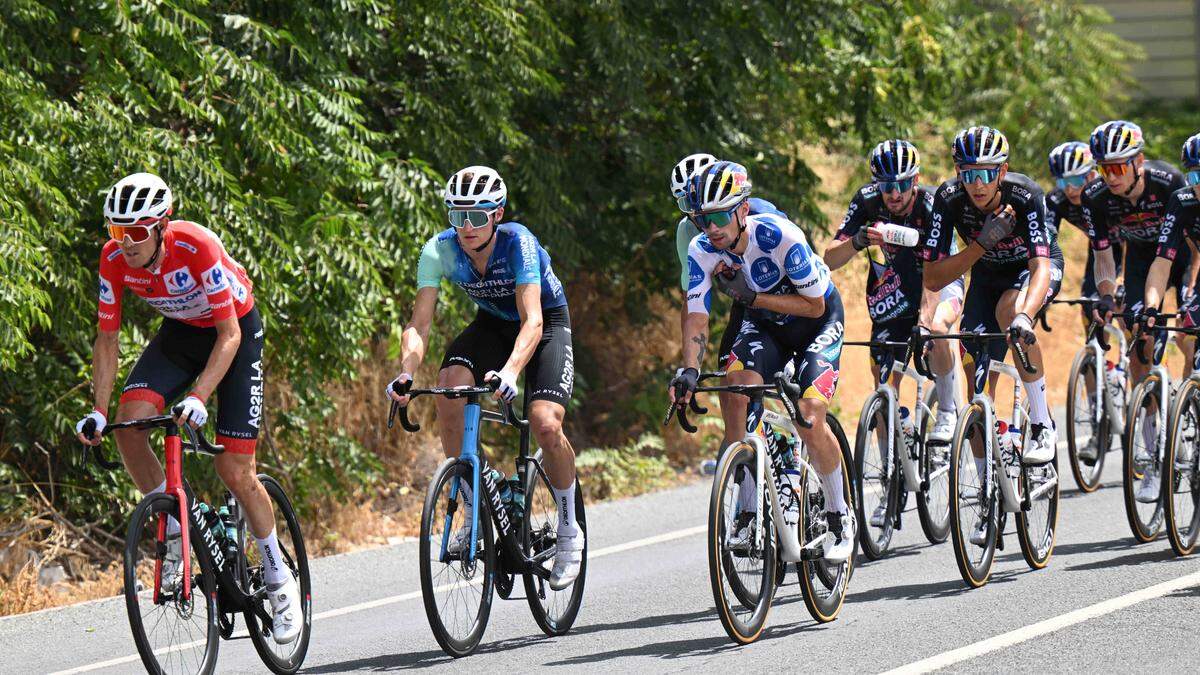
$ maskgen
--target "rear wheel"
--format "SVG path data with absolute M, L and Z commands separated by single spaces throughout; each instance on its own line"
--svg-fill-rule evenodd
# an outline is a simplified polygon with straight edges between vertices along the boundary
M 803 599 L 810 614 L 816 621 L 823 623 L 833 621 L 839 614 L 854 567 L 856 554 L 856 549 L 847 560 L 841 563 L 828 562 L 820 558 L 802 561 L 799 565 L 799 575 Z M 827 532 L 826 517 L 827 506 L 822 492 L 820 479 L 815 470 L 806 470 L 801 485 L 802 495 L 800 516 L 801 546 L 805 545 Z M 849 501 L 854 499 L 856 480 L 852 480 L 849 444 L 839 422 L 831 413 L 827 413 L 826 421 L 839 446 L 843 473 L 843 493 Z M 855 504 L 849 504 L 851 514 L 855 514 Z
M 1060 490 L 1057 457 L 1053 462 L 1037 466 L 1022 467 L 1021 475 L 1018 484 L 1022 501 L 1029 495 L 1028 508 L 1017 512 L 1018 537 L 1023 557 L 1032 569 L 1040 569 L 1046 566 L 1052 554 L 1055 543 Z
M 585 537 L 582 563 L 577 577 L 571 585 L 561 590 L 552 590 L 548 579 L 532 574 L 523 575 L 526 596 L 533 616 L 539 627 L 549 636 L 561 635 L 569 631 L 581 607 L 587 569 L 587 529 L 583 490 L 576 480 L 575 507 L 577 522 Z M 535 564 L 548 572 L 552 569 L 557 540 L 557 526 L 559 510 L 547 477 L 538 469 L 542 455 L 540 449 L 536 456 L 539 465 L 526 464 L 524 523 L 521 530 L 522 551 L 526 556 L 536 560 Z
M 950 532 L 951 508 L 949 473 L 950 467 L 950 446 L 946 444 L 931 445 L 928 439 L 933 423 L 935 395 L 932 387 L 927 393 L 917 439 L 920 457 L 919 470 L 921 479 L 926 488 L 917 495 L 918 514 L 922 529 L 928 541 L 935 544 L 945 542 Z
M 978 474 L 973 452 L 983 454 L 987 462 L 992 462 L 986 453 L 988 434 L 992 433 L 987 424 L 983 406 L 974 402 L 961 414 L 951 446 L 950 465 L 950 491 L 953 502 L 953 516 L 951 520 L 952 539 L 956 561 L 963 579 L 971 588 L 977 588 L 987 583 L 991 573 L 997 542 L 999 519 L 999 505 L 995 495 L 994 484 Z M 970 539 L 979 522 L 984 524 L 984 536 L 981 544 L 972 543 Z
M 1137 502 L 1136 495 L 1144 481 L 1150 479 L 1159 471 L 1157 445 L 1157 414 L 1160 404 L 1158 391 L 1160 386 L 1158 375 L 1150 374 L 1134 389 L 1127 415 L 1127 431 L 1124 445 L 1123 478 L 1123 491 L 1127 518 L 1135 539 L 1143 543 L 1154 540 L 1161 532 L 1163 521 L 1162 499 L 1158 499 L 1152 503 Z
M 1103 403 L 1106 394 L 1104 381 L 1096 382 L 1096 356 L 1090 345 L 1084 345 L 1075 358 L 1068 383 L 1066 412 L 1068 452 L 1072 473 L 1080 490 L 1085 493 L 1093 492 L 1098 488 L 1106 454 L 1111 444 L 1111 432 L 1110 421 L 1106 407 Z M 1095 453 L 1095 458 L 1081 457 L 1079 453 L 1087 447 Z M 1100 388 L 1101 404 L 1097 410 L 1096 388 Z
M 1171 418 L 1170 434 L 1164 463 L 1163 499 L 1168 536 L 1177 555 L 1184 556 L 1189 555 L 1195 551 L 1200 530 L 1200 437 L 1200 384 L 1190 378 L 1184 384 L 1177 396 Z
M 886 398 L 877 392 L 866 400 L 857 430 L 854 458 L 857 492 L 857 512 L 860 525 L 860 541 L 864 555 L 871 560 L 879 559 L 887 550 L 891 541 L 898 506 L 900 469 L 896 461 L 896 453 L 889 451 L 889 446 L 894 442 L 895 435 L 888 419 L 889 411 Z M 883 514 L 882 523 L 877 526 L 871 524 L 872 515 L 882 510 Z

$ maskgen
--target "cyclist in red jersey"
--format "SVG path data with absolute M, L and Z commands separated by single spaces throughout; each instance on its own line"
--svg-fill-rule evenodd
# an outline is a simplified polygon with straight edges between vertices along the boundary
M 110 238 L 100 255 L 98 331 L 93 357 L 94 409 L 75 427 L 81 443 L 96 445 L 104 428 L 117 369 L 123 289 L 141 297 L 164 316 L 162 325 L 129 374 L 120 398 L 116 416 L 123 421 L 156 415 L 186 393 L 177 423 L 200 427 L 207 419 L 206 400 L 217 393 L 216 439 L 227 451 L 213 458 L 217 473 L 242 505 L 263 559 L 264 576 L 273 613 L 273 639 L 281 644 L 293 641 L 302 627 L 298 583 L 280 555 L 271 501 L 256 475 L 254 453 L 261 417 L 263 396 L 262 349 L 264 331 L 245 269 L 231 258 L 213 231 L 189 221 L 171 220 L 172 192 L 155 174 L 137 173 L 120 180 L 106 195 L 104 213 Z M 123 429 L 113 434 L 127 470 L 141 493 L 163 492 L 166 484 L 163 469 L 149 444 L 149 430 Z M 181 566 L 180 525 L 170 518 L 163 572 L 164 583 L 175 583 Z M 89 419 L 96 423 L 95 435 L 86 438 L 82 430 Z

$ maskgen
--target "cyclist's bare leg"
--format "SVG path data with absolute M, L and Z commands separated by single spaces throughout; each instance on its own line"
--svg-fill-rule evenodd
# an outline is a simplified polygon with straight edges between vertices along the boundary
M 959 319 L 962 311 L 962 303 L 958 301 L 944 301 L 939 303 L 930 326 L 931 334 L 948 334 Z M 951 340 L 935 340 L 930 343 L 930 365 L 934 375 L 940 377 L 948 375 L 954 367 L 953 345 Z
M 744 424 L 746 401 L 746 397 L 736 395 L 729 392 L 719 392 L 718 396 L 724 428 L 724 433 L 721 445 L 721 454 L 727 448 L 741 440 L 745 433 Z
M 824 400 L 812 398 L 803 398 L 799 400 L 798 410 L 800 415 L 811 422 L 812 428 L 798 428 L 798 434 L 807 447 L 814 466 L 819 473 L 827 475 L 841 467 L 841 453 L 837 441 L 827 423 L 826 416 L 828 405 Z
M 214 465 L 219 476 L 236 498 L 245 512 L 250 531 L 256 539 L 266 538 L 276 526 L 270 498 L 256 475 L 255 456 L 248 454 L 238 454 L 227 452 L 214 457 Z
M 139 491 L 146 494 L 163 484 L 165 476 L 161 463 L 149 445 L 150 430 L 126 428 L 113 431 L 117 446 L 127 470 Z M 139 400 L 130 400 L 118 404 L 117 421 L 122 422 L 158 415 L 160 411 L 152 402 Z
M 465 399 L 451 399 L 439 395 L 435 399 L 439 433 L 445 457 L 455 457 L 460 456 L 463 434 Z M 440 370 L 437 382 L 437 387 L 475 386 L 476 382 L 473 375 L 469 369 L 463 366 L 452 365 Z
M 1175 338 L 1176 344 L 1182 353 L 1184 358 L 1181 367 L 1180 380 L 1186 380 L 1190 375 L 1192 370 L 1193 356 L 1196 343 L 1195 337 L 1186 335 L 1181 333 L 1176 333 Z
M 569 488 L 574 482 L 576 474 L 575 467 L 575 454 L 572 446 L 562 431 L 562 426 L 565 410 L 561 404 L 547 400 L 536 400 L 531 403 L 528 418 L 532 434 L 543 452 L 545 467 L 552 486 L 557 489 L 564 490 Z

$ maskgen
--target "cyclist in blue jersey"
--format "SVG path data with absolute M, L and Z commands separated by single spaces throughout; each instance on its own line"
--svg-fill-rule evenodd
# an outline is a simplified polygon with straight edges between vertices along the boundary
M 794 360 L 802 396 L 798 404 L 800 414 L 812 421 L 812 428 L 797 430 L 810 452 L 827 500 L 827 522 L 832 536 L 824 545 L 824 559 L 835 562 L 847 560 L 853 550 L 857 526 L 845 499 L 839 446 L 826 421 L 827 409 L 836 389 L 844 329 L 842 303 L 824 262 L 812 251 L 802 230 L 777 213 L 751 215 L 748 199 L 752 187 L 745 168 L 733 162 L 715 162 L 693 177 L 685 189 L 689 216 L 702 231 L 689 243 L 687 311 L 683 327 L 684 367 L 672 383 L 676 404 L 685 404 L 698 386 L 699 369 L 707 347 L 708 321 L 714 287 L 746 307 L 744 318 L 724 365 L 732 384 L 760 384 L 771 379 Z M 750 547 L 757 507 L 752 475 L 740 478 L 738 515 L 727 542 L 732 551 Z M 747 429 L 748 397 L 735 395 L 738 429 Z
M 681 331 L 685 325 L 687 314 L 686 296 L 689 284 L 687 259 L 690 242 L 700 231 L 686 214 L 689 208 L 686 196 L 686 183 L 697 173 L 716 161 L 714 156 L 703 152 L 686 156 L 676 164 L 671 173 L 671 191 L 678 207 L 685 214 L 677 223 L 675 240 L 681 271 L 680 283 L 683 302 L 681 306 L 680 323 Z M 722 392 L 718 394 L 724 425 L 724 437 L 719 451 L 741 439 L 744 429 L 738 426 L 734 395 L 727 392 Z M 717 363 L 722 363 L 730 350 L 744 316 L 744 305 L 734 302 L 730 308 L 729 319 L 723 331 L 717 355 Z M 751 196 L 748 200 L 750 215 L 765 213 L 775 213 L 786 218 L 771 202 Z
M 962 308 L 964 282 L 961 277 L 938 292 L 925 290 L 922 283 L 923 267 L 920 245 L 927 235 L 932 216 L 933 190 L 920 185 L 920 156 L 915 146 L 906 140 L 896 139 L 879 143 L 872 151 L 869 162 L 873 180 L 856 191 L 833 242 L 827 248 L 823 257 L 831 270 L 837 270 L 846 264 L 860 251 L 866 250 L 871 262 L 866 290 L 868 310 L 872 323 L 871 340 L 905 342 L 916 325 L 923 331 L 944 334 L 958 321 Z M 949 444 L 957 419 L 956 399 L 957 381 L 950 341 L 932 341 L 930 348 L 930 364 L 934 373 L 938 407 L 929 440 Z M 891 223 L 915 229 L 920 237 L 916 248 L 885 243 L 876 225 Z M 886 350 L 871 348 L 872 371 L 876 380 Z M 896 360 L 904 359 L 904 348 L 889 350 Z M 893 373 L 892 384 L 899 387 L 902 377 L 898 371 Z M 887 505 L 881 502 L 879 520 Z
M 408 398 L 393 391 L 411 383 L 423 359 L 442 278 L 463 289 L 479 308 L 476 317 L 452 342 L 442 359 L 438 387 L 470 386 L 489 381 L 499 384 L 494 397 L 511 403 L 518 395 L 517 378 L 525 370 L 530 403 L 527 413 L 531 431 L 543 451 L 547 473 L 560 511 L 557 530 L 557 550 L 550 583 L 556 591 L 568 587 L 578 575 L 585 538 L 575 518 L 575 469 L 573 448 L 561 430 L 573 385 L 573 357 L 570 320 L 564 288 L 552 269 L 550 257 L 527 227 L 515 222 L 502 222 L 508 189 L 495 169 L 471 165 L 451 176 L 443 193 L 452 227 L 434 236 L 424 245 L 417 270 L 418 286 L 412 318 L 402 336 L 402 372 L 386 389 L 388 397 L 404 405 Z M 437 397 L 439 432 L 446 457 L 457 456 L 461 449 L 465 400 Z M 471 514 L 449 543 L 455 552 L 469 546 Z

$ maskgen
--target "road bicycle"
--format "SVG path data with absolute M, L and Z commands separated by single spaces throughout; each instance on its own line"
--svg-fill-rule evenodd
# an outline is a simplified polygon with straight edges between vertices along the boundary
M 466 398 L 461 454 L 444 460 L 433 475 L 422 512 L 419 547 L 421 586 L 427 618 L 438 644 L 451 657 L 467 656 L 477 649 L 490 617 L 493 592 L 509 600 L 518 574 L 523 580 L 525 595 L 537 626 L 550 637 L 569 632 L 581 607 L 587 569 L 586 519 L 583 491 L 576 480 L 576 520 L 586 539 L 579 575 L 571 585 L 557 592 L 548 585 L 557 546 L 558 509 L 542 461 L 541 449 L 531 456 L 528 421 L 516 415 L 511 404 L 504 403 L 501 411 L 483 409 L 480 398 L 495 391 L 495 382 L 483 387 L 411 389 L 411 381 L 392 390 L 413 400 L 422 396 L 442 396 L 453 399 Z M 510 480 L 491 468 L 480 452 L 480 424 L 483 420 L 517 427 L 520 437 L 515 476 Z M 408 418 L 407 407 L 392 403 L 387 424 L 391 429 L 397 414 L 404 429 L 415 434 L 421 427 Z M 460 551 L 451 551 L 450 540 L 462 527 L 469 527 L 468 544 Z
M 710 580 L 720 620 L 730 639 L 745 645 L 760 638 L 786 563 L 796 562 L 804 602 L 813 619 L 822 623 L 833 621 L 840 612 L 854 564 L 854 554 L 841 563 L 823 560 L 824 543 L 833 536 L 826 523 L 826 502 L 818 474 L 808 460 L 808 449 L 796 433 L 796 426 L 811 428 L 811 422 L 799 416 L 795 401 L 800 395 L 799 386 L 781 371 L 771 384 L 699 386 L 695 393 L 724 391 L 750 397 L 746 435 L 740 442 L 725 449 L 717 465 L 709 506 L 708 549 Z M 835 416 L 827 414 L 826 420 L 839 445 L 845 494 L 853 518 L 853 485 L 848 441 Z M 727 539 L 740 515 L 756 510 L 748 550 L 731 550 Z M 674 414 L 682 428 L 692 434 L 698 429 L 688 421 L 685 407 L 672 404 L 663 423 L 667 425 Z M 765 408 L 764 399 L 780 400 L 786 414 Z M 726 377 L 726 371 L 702 373 L 697 381 Z M 753 480 L 753 493 L 747 500 L 739 492 Z M 692 397 L 690 407 L 698 415 L 706 412 Z M 753 509 L 742 509 L 739 504 L 753 504 Z
M 1107 453 L 1111 450 L 1113 436 L 1123 441 L 1125 434 L 1125 410 L 1129 395 L 1129 388 L 1127 342 L 1123 331 L 1116 325 L 1092 321 L 1086 331 L 1085 343 L 1075 355 L 1068 380 L 1066 414 L 1066 437 L 1069 462 L 1074 479 L 1081 492 L 1090 493 L 1098 489 Z M 1071 299 L 1054 299 L 1050 304 L 1079 305 L 1090 315 L 1097 299 L 1084 297 Z M 1105 356 L 1110 344 L 1116 344 L 1115 361 L 1111 361 Z M 1044 311 L 1039 316 L 1043 329 L 1051 333 Z M 1133 312 L 1114 313 L 1115 317 L 1133 319 Z
M 1169 417 L 1168 442 L 1161 466 L 1166 469 L 1161 484 L 1161 497 L 1168 537 L 1177 556 L 1187 556 L 1195 551 L 1200 530 L 1200 447 L 1200 385 L 1200 350 L 1196 350 L 1193 356 L 1192 372 L 1175 393 Z M 1174 329 L 1190 336 L 1200 335 L 1200 328 L 1191 327 Z
M 982 349 L 975 370 L 973 396 L 970 404 L 960 413 L 950 450 L 950 491 L 954 515 L 951 520 L 955 558 L 964 582 L 971 588 L 982 587 L 990 579 L 996 551 L 1004 548 L 1003 536 L 1008 513 L 1016 513 L 1018 538 L 1023 557 L 1031 568 L 1040 569 L 1048 565 L 1055 543 L 1059 496 L 1057 460 L 1038 466 L 1023 466 L 1020 456 L 1023 440 L 1028 432 L 1028 403 L 1021 401 L 1021 385 L 1018 370 L 1010 364 L 992 361 Z M 991 372 L 1013 379 L 1013 404 L 1009 422 L 998 418 L 985 384 Z M 984 342 L 1008 339 L 1008 333 L 960 333 L 919 336 L 918 342 L 941 339 Z M 1013 350 L 1026 372 L 1035 373 L 1022 346 L 1014 342 Z M 976 454 L 990 459 L 984 463 L 984 475 L 980 477 L 973 461 Z M 978 523 L 983 525 L 984 535 L 980 543 L 971 543 L 970 538 Z M 920 343 L 915 349 L 924 352 Z
M 188 439 L 184 441 L 172 416 L 161 415 L 107 425 L 102 435 L 121 429 L 164 429 L 166 491 L 145 496 L 134 510 L 127 532 L 124 559 L 124 593 L 129 621 L 141 660 L 149 673 L 211 673 L 215 671 L 220 639 L 232 639 L 237 615 L 242 614 L 250 639 L 263 662 L 273 673 L 297 673 L 305 658 L 311 634 L 311 583 L 309 565 L 301 527 L 290 500 L 279 482 L 265 473 L 257 475 L 272 503 L 279 544 L 285 566 L 299 582 L 303 623 L 300 633 L 291 643 L 276 644 L 271 634 L 273 622 L 258 548 L 246 545 L 247 525 L 239 503 L 227 490 L 218 510 L 197 499 L 182 475 L 182 453 L 188 451 L 215 456 L 225 451 L 188 425 L 181 426 Z M 163 578 L 163 563 L 168 547 L 168 519 L 180 523 L 181 573 L 177 578 Z M 93 446 L 94 461 L 108 471 L 123 468 L 120 463 L 106 460 L 99 446 Z M 95 436 L 95 424 L 89 420 L 83 431 L 87 437 Z M 177 406 L 172 412 L 178 416 L 182 410 Z
M 855 439 L 854 462 L 857 488 L 856 498 L 861 550 L 868 559 L 879 559 L 887 552 L 895 530 L 901 529 L 901 518 L 910 493 L 916 493 L 919 519 L 926 538 L 933 544 L 944 542 L 948 536 L 950 525 L 949 472 L 949 449 L 947 444 L 930 444 L 927 439 L 933 421 L 935 401 L 933 387 L 926 390 L 928 366 L 908 364 L 914 342 L 877 341 L 846 341 L 844 346 L 863 346 L 885 350 L 876 389 L 863 404 Z M 892 374 L 897 373 L 914 382 L 915 390 L 912 412 L 899 404 L 900 394 L 891 384 Z M 896 361 L 892 349 L 906 349 L 903 361 Z

